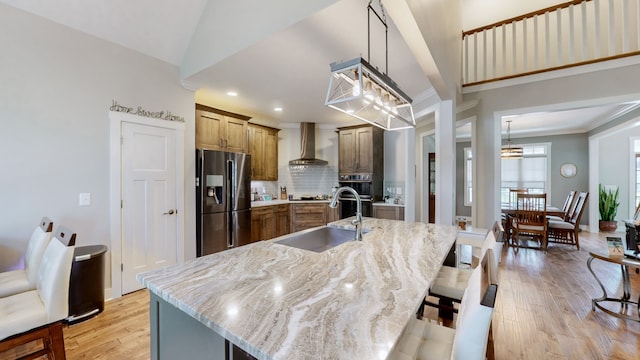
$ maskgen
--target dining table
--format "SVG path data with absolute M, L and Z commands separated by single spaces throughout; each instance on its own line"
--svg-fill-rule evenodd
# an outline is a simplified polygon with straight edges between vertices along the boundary
M 504 214 L 504 218 L 505 220 L 503 225 L 505 230 L 505 236 L 507 244 L 511 244 L 511 221 L 508 219 L 515 216 L 517 208 L 516 204 L 510 203 L 501 203 L 501 213 Z M 564 217 L 566 213 L 561 209 L 551 205 L 546 205 L 546 216 L 555 216 Z

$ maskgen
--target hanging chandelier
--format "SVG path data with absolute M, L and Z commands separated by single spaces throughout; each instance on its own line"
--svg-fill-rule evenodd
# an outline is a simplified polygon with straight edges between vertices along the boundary
M 331 64 L 331 75 L 325 105 L 366 122 L 386 130 L 397 130 L 416 127 L 412 106 L 412 99 L 404 93 L 388 75 L 379 71 L 361 57 L 357 58 L 339 63 L 335 62 Z M 367 6 L 368 18 L 372 11 L 385 27 L 385 45 L 387 42 L 388 29 L 384 9 L 380 2 L 381 16 L 371 7 L 371 0 Z M 370 44 L 370 21 L 368 21 L 368 40 Z M 388 48 L 385 48 L 385 53 L 388 61 Z M 370 57 L 370 50 L 368 46 L 368 57 Z M 388 73 L 388 62 L 386 70 Z
M 520 146 L 513 145 L 510 138 L 510 126 L 511 120 L 508 120 L 507 123 L 508 124 L 507 131 L 507 144 L 501 148 L 501 159 L 519 159 L 523 158 L 523 148 Z

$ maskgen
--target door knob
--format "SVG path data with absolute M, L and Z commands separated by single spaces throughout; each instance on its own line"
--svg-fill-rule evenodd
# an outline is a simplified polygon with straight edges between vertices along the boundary
M 166 214 L 171 215 L 172 215 L 177 211 L 175 211 L 172 209 L 167 212 L 163 213 L 163 215 L 168 215 Z

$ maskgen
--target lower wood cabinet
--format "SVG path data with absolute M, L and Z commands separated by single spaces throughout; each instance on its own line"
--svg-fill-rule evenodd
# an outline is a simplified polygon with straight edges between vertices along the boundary
M 275 213 L 275 237 L 285 235 L 290 233 L 290 204 L 282 204 L 276 206 Z
M 404 206 L 389 206 L 373 205 L 373 217 L 376 218 L 381 219 L 400 220 L 404 220 Z
M 291 228 L 292 232 L 295 232 L 327 224 L 327 215 L 328 203 L 301 203 L 299 204 L 291 204 Z
M 256 207 L 252 208 L 252 218 L 251 222 L 252 242 L 267 240 L 294 232 L 325 225 L 330 222 L 339 220 L 339 213 L 338 208 L 331 209 L 325 201 L 320 203 L 300 203 L 284 204 Z
M 271 239 L 271 238 L 275 237 L 275 216 L 274 207 L 270 206 L 266 206 L 264 207 L 252 208 L 251 224 L 252 242 Z
M 252 242 L 271 239 L 280 236 L 288 234 L 290 231 L 290 208 L 289 204 L 281 204 L 279 205 L 267 206 L 252 208 L 252 220 L 251 224 Z

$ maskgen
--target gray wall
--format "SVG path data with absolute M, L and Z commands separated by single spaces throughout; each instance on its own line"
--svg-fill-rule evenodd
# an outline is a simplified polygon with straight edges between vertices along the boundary
M 499 216 L 499 189 L 497 179 L 499 179 L 500 117 L 502 115 L 542 111 L 560 110 L 579 107 L 600 105 L 640 99 L 640 85 L 635 76 L 640 70 L 640 66 L 624 59 L 614 63 L 621 66 L 604 70 L 601 65 L 586 66 L 579 69 L 569 70 L 573 75 L 549 79 L 534 76 L 529 83 L 519 84 L 514 80 L 513 85 L 499 88 L 483 87 L 472 89 L 467 89 L 470 93 L 464 95 L 465 101 L 478 101 L 478 105 L 471 111 L 464 112 L 477 117 L 475 136 L 478 152 L 476 156 L 478 167 L 483 171 L 476 176 L 478 200 L 474 209 L 478 226 L 490 226 L 492 220 Z M 573 70 L 590 70 L 584 74 Z
M 634 195 L 634 189 L 632 183 L 635 177 L 631 153 L 633 152 L 631 138 L 640 137 L 640 127 L 634 127 L 606 136 L 599 140 L 599 171 L 598 170 L 600 184 L 618 186 L 619 190 L 619 197 L 620 205 L 617 212 L 616 220 L 622 220 L 631 218 L 635 210 L 634 206 L 629 204 L 636 202 L 630 200 Z M 620 222 L 618 230 L 621 231 L 623 224 Z M 594 194 L 593 201 L 597 201 L 597 195 Z
M 589 175 L 588 169 L 589 159 L 587 133 L 575 134 L 511 139 L 514 144 L 551 143 L 550 164 L 550 193 L 548 197 L 549 203 L 557 207 L 562 207 L 567 195 L 570 190 L 588 191 Z M 470 142 L 458 142 L 457 146 L 456 173 L 457 171 L 456 189 L 457 193 L 456 210 L 456 215 L 471 216 L 471 207 L 464 206 L 464 148 L 472 146 Z M 577 165 L 577 175 L 572 178 L 565 178 L 560 175 L 560 167 L 566 163 L 572 163 Z M 586 224 L 588 220 L 588 208 L 586 208 L 581 220 L 581 224 Z M 597 198 L 590 197 L 590 201 L 597 201 Z
M 512 142 L 517 144 L 536 143 L 551 143 L 550 164 L 550 192 L 547 197 L 547 201 L 552 205 L 558 207 L 562 207 L 567 195 L 571 190 L 584 191 L 589 191 L 589 180 L 588 175 L 589 153 L 588 138 L 586 134 L 572 134 L 570 135 L 563 135 L 512 139 Z M 567 163 L 572 163 L 576 165 L 577 169 L 577 175 L 572 178 L 565 178 L 560 175 L 560 167 Z M 589 209 L 587 205 L 582 216 L 581 224 L 588 224 Z M 591 193 L 588 201 L 598 201 Z
M 471 142 L 457 142 L 456 145 L 456 213 L 455 211 L 456 216 L 460 216 L 471 217 L 472 213 L 472 206 L 465 206 L 464 201 L 465 194 L 464 183 L 464 148 L 471 147 Z
M 2 127 L 0 134 L 0 205 L 0 271 L 22 266 L 21 254 L 26 250 L 28 238 L 42 216 L 50 216 L 56 225 L 64 224 L 77 233 L 77 246 L 104 244 L 110 248 L 109 183 L 109 109 L 113 99 L 127 106 L 156 111 L 165 110 L 185 118 L 185 175 L 185 253 L 187 257 L 195 257 L 195 235 L 193 183 L 194 175 L 194 94 L 182 88 L 176 67 L 2 4 L 0 12 L 2 55 L 0 59 L 0 120 Z M 79 193 L 91 193 L 91 206 L 81 207 L 77 204 Z M 108 256 L 106 273 L 110 287 L 110 260 Z

